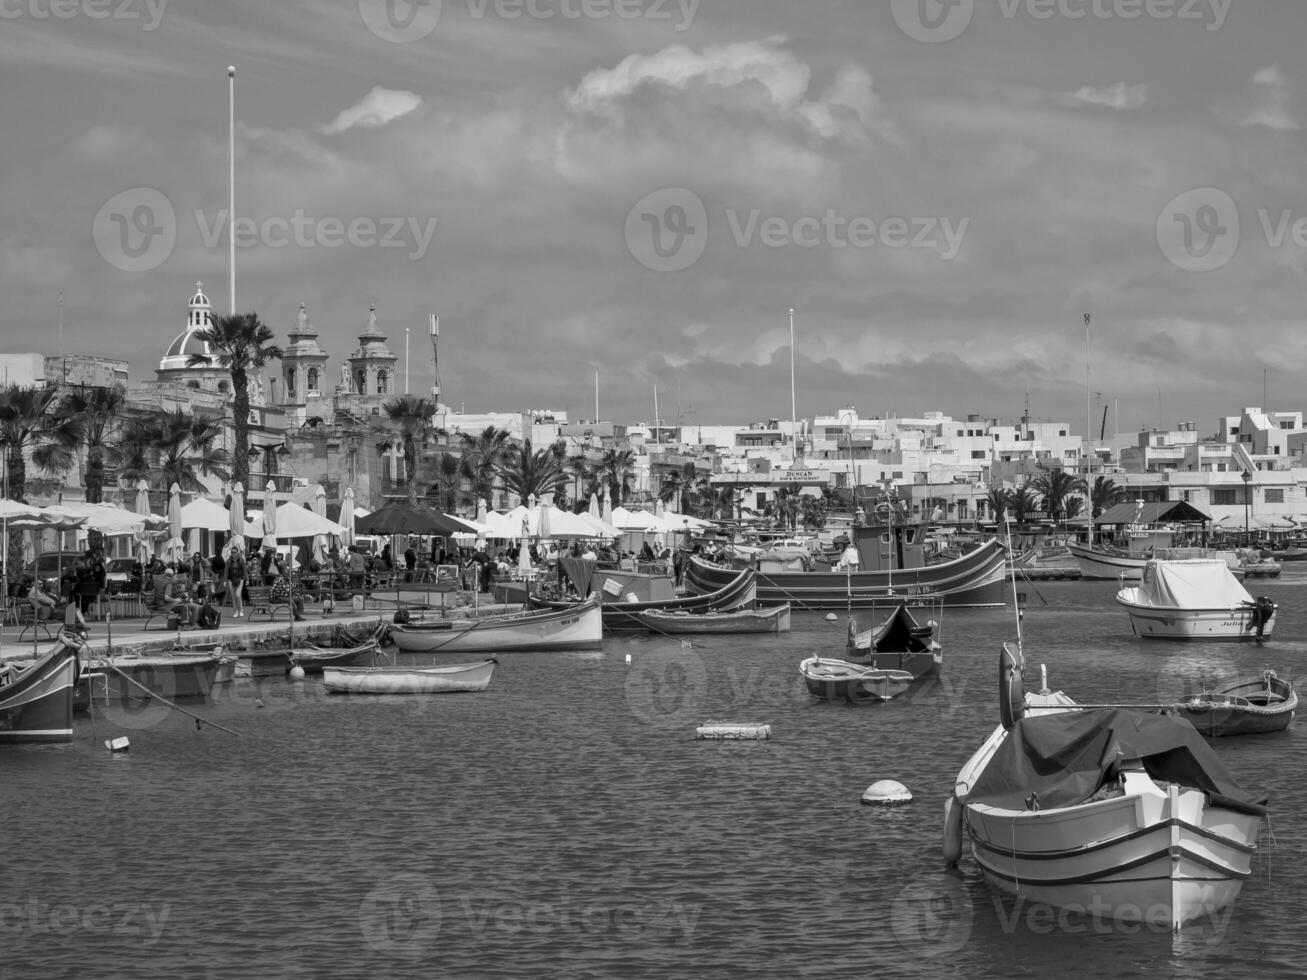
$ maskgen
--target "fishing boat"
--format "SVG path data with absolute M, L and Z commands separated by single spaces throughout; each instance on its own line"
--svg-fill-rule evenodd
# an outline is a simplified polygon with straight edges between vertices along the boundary
M 812 610 L 862 608 L 885 605 L 887 600 L 918 595 L 940 595 L 945 606 L 995 606 L 1004 604 L 1005 547 L 995 539 L 988 539 L 960 557 L 932 564 L 927 562 L 925 525 L 888 523 L 855 526 L 853 550 L 858 557 L 856 565 L 848 564 L 841 570 L 817 559 L 809 562 L 811 570 L 757 571 L 757 600 L 766 606 L 790 601 L 797 608 Z M 703 593 L 721 589 L 740 569 L 710 562 L 694 554 L 686 567 L 685 584 L 689 592 Z
M 251 650 L 233 651 L 238 660 L 237 671 L 238 676 L 253 678 L 285 676 L 290 672 L 292 665 L 292 648 L 283 648 L 279 649 Z
M 758 573 L 752 568 L 734 570 L 724 569 L 723 581 L 713 589 L 671 598 L 640 602 L 610 601 L 601 598 L 602 619 L 603 629 L 611 631 L 640 631 L 646 628 L 637 618 L 639 614 L 653 610 L 697 613 L 751 609 L 757 604 Z M 551 600 L 531 594 L 528 598 L 529 605 L 536 608 L 560 611 L 576 608 L 576 603 L 563 600 Z
M 1211 737 L 1272 733 L 1286 730 L 1294 718 L 1298 704 L 1298 697 L 1292 683 L 1279 677 L 1275 671 L 1267 670 L 1258 675 L 1240 678 L 1186 698 L 1177 708 L 1178 713 L 1189 720 L 1201 734 Z
M 145 702 L 157 697 L 169 700 L 205 700 L 211 698 L 216 688 L 234 678 L 234 662 L 218 650 L 207 653 L 166 653 L 154 654 L 93 652 L 85 658 L 75 691 L 74 710 L 80 713 L 89 711 L 93 702 L 98 705 Z
M 329 693 L 394 695 L 484 691 L 489 685 L 497 660 L 492 658 L 483 662 L 422 667 L 325 667 L 323 673 L 324 685 Z
M 888 701 L 908 690 L 914 679 L 910 673 L 900 670 L 874 668 L 839 660 L 811 657 L 800 663 L 800 671 L 810 694 L 823 700 L 832 701 L 842 700 L 854 703 L 881 702 Z
M 1220 559 L 1151 560 L 1147 562 L 1139 586 L 1126 586 L 1116 594 L 1115 601 L 1127 609 L 1134 634 L 1144 638 L 1180 640 L 1222 640 L 1261 639 L 1271 636 L 1275 621 L 1277 605 L 1267 597 L 1253 598 Z
M 29 661 L 0 662 L 0 744 L 27 742 L 67 742 L 73 740 L 73 711 L 74 689 L 80 669 L 79 655 L 85 648 L 79 637 L 61 631 L 50 650 L 43 655 Z
M 945 809 L 944 856 L 951 865 L 961 858 L 964 836 L 989 886 L 1019 899 L 1102 919 L 1163 925 L 1175 930 L 1200 917 L 1213 915 L 1234 902 L 1249 875 L 1265 806 L 1238 783 L 1189 721 L 1132 708 L 1077 706 L 1062 694 L 1023 695 L 1021 650 L 1005 643 L 1000 656 L 1000 724 L 960 771 Z
M 291 661 L 294 666 L 298 666 L 308 675 L 321 674 L 326 666 L 343 667 L 370 666 L 374 664 L 380 653 L 380 645 L 376 640 L 370 639 L 356 646 L 340 648 L 324 648 L 308 643 L 301 647 L 294 648 L 291 653 Z
M 937 598 L 911 607 L 905 602 L 897 603 L 890 614 L 879 625 L 859 631 L 856 618 L 850 615 L 845 657 L 848 661 L 872 666 L 906 671 L 916 678 L 938 673 L 943 661 L 942 648 L 936 637 L 943 605 Z M 914 612 L 932 615 L 923 623 Z
M 557 608 L 537 609 L 470 619 L 445 619 L 428 622 L 412 622 L 391 626 L 391 636 L 399 651 L 406 654 L 545 651 L 550 650 L 593 650 L 602 647 L 603 620 L 600 602 L 596 596 L 582 602 Z
M 725 612 L 694 613 L 682 611 L 652 610 L 636 614 L 638 620 L 652 632 L 666 634 L 736 634 L 781 633 L 790 631 L 790 607 L 787 603 L 782 605 L 752 610 L 740 610 Z

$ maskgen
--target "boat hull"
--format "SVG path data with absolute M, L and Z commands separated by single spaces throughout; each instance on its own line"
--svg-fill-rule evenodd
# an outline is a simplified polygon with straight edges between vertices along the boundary
M 0 744 L 68 742 L 73 740 L 73 697 L 78 668 L 76 650 L 61 646 L 23 668 L 12 681 L 0 688 Z
M 347 668 L 327 666 L 323 672 L 324 684 L 329 693 L 392 695 L 428 694 L 484 691 L 489 686 L 496 662 L 491 660 L 481 663 L 419 668 Z
M 604 622 L 599 602 L 593 599 L 581 604 L 480 619 L 443 621 L 437 624 L 394 625 L 390 634 L 399 651 L 406 654 L 490 652 L 530 652 L 556 650 L 592 650 L 601 648 Z
M 798 608 L 814 610 L 883 607 L 888 598 L 939 594 L 944 605 L 956 607 L 997 606 L 1004 604 L 1005 584 L 1005 550 L 999 542 L 991 540 L 958 559 L 940 564 L 888 571 L 813 572 L 757 572 L 757 601 L 765 606 L 788 602 Z M 694 555 L 687 568 L 685 579 L 688 591 L 700 593 L 720 588 L 739 570 L 713 565 Z
M 1216 912 L 1235 901 L 1249 872 L 1262 816 L 1210 805 L 1204 792 L 1170 786 L 1173 792 L 1132 794 L 1060 809 L 1037 811 L 1015 811 L 980 805 L 964 805 L 964 819 L 974 858 L 991 887 L 1024 900 L 1095 917 L 1176 927 Z
M 1082 578 L 1131 582 L 1140 582 L 1147 559 L 1143 557 L 1136 558 L 1108 553 L 1078 545 L 1070 545 L 1070 551 L 1080 569 Z
M 1298 696 L 1290 683 L 1279 678 L 1271 671 L 1255 677 L 1243 678 L 1222 686 L 1217 690 L 1190 697 L 1180 705 L 1178 713 L 1189 720 L 1198 731 L 1207 737 L 1224 737 L 1253 734 L 1267 734 L 1286 730 L 1292 722 L 1298 705 Z
M 603 629 L 610 631 L 643 632 L 646 628 L 637 616 L 647 611 L 680 611 L 692 613 L 723 612 L 754 608 L 758 599 L 757 583 L 759 575 L 752 569 L 721 569 L 723 580 L 708 591 L 691 590 L 691 594 L 668 600 L 655 600 L 644 602 L 603 602 L 601 606 Z M 532 596 L 528 598 L 533 607 L 541 609 L 565 610 L 575 608 L 575 603 L 547 600 Z
M 1136 590 L 1126 589 L 1117 595 L 1116 602 L 1126 608 L 1134 634 L 1142 638 L 1183 641 L 1240 640 L 1267 639 L 1272 634 L 1276 619 L 1274 612 L 1263 624 L 1261 635 L 1256 634 L 1255 610 L 1247 607 L 1221 608 L 1186 608 L 1145 606 L 1131 601 L 1128 594 L 1133 594 Z
M 909 689 L 914 679 L 911 674 L 903 671 L 870 668 L 841 661 L 812 658 L 801 663 L 800 670 L 807 689 L 812 696 L 827 701 L 843 701 L 851 703 L 877 703 L 891 700 Z
M 307 675 L 321 675 L 326 666 L 346 667 L 372 666 L 381 649 L 374 641 L 356 647 L 345 649 L 334 649 L 314 647 L 300 648 L 294 650 L 291 655 L 292 664 L 300 667 Z
M 931 620 L 924 624 L 920 623 L 906 604 L 899 603 L 885 620 L 878 625 L 866 630 L 858 631 L 856 620 L 851 617 L 845 655 L 846 661 L 878 668 L 907 671 L 917 678 L 938 674 L 943 663 L 942 648 L 934 638 L 937 621 Z M 938 615 L 938 602 L 928 607 Z
M 250 678 L 284 676 L 288 674 L 292 666 L 292 651 L 288 650 L 239 651 L 235 654 L 239 660 L 241 674 Z
M 125 656 L 97 656 L 87 662 L 76 687 L 74 707 L 77 712 L 90 711 L 92 700 L 97 704 L 143 703 L 157 696 L 169 700 L 208 700 L 216 687 L 234 678 L 234 664 L 215 655 L 178 657 L 164 656 L 131 657 Z
M 765 609 L 702 614 L 653 611 L 636 614 L 641 622 L 652 632 L 676 635 L 701 634 L 719 635 L 732 634 L 759 634 L 789 632 L 791 628 L 789 603 Z

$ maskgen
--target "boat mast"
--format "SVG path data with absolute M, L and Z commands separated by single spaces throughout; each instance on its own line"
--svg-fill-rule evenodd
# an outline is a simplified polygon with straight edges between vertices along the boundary
M 1085 333 L 1085 364 L 1086 386 L 1086 431 L 1085 438 L 1089 454 L 1086 458 L 1086 488 L 1088 523 L 1088 534 L 1087 547 L 1092 548 L 1094 528 L 1093 519 L 1092 448 L 1092 420 L 1090 403 L 1091 395 L 1090 385 L 1089 332 L 1091 313 L 1084 313 Z
M 790 308 L 789 313 L 791 385 L 792 445 L 792 463 L 797 457 L 797 423 L 795 389 L 795 353 L 794 326 L 795 310 Z

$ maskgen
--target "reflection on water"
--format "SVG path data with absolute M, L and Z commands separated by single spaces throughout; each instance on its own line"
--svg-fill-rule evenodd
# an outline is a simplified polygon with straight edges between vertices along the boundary
M 1011 609 L 945 612 L 943 674 L 888 705 L 817 703 L 806 694 L 797 667 L 803 657 L 842 651 L 846 626 L 799 614 L 790 635 L 677 639 L 618 637 L 600 654 L 506 654 L 485 694 L 392 698 L 326 696 L 318 678 L 239 680 L 214 703 L 187 707 L 242 734 L 232 737 L 175 714 L 81 720 L 72 746 L 10 748 L 0 755 L 0 785 L 9 831 L 0 919 L 5 976 L 240 977 L 835 976 L 957 977 L 1078 975 L 1220 977 L 1245 973 L 1299 975 L 1307 944 L 1294 924 L 1305 897 L 1303 751 L 1299 733 L 1222 741 L 1217 750 L 1240 777 L 1272 796 L 1272 822 L 1243 895 L 1229 916 L 1200 923 L 1181 937 L 1037 917 L 988 891 L 968 857 L 956 873 L 941 867 L 942 804 L 957 770 L 996 721 L 996 651 L 1016 630 Z M 1174 698 L 1173 684 L 1195 670 L 1274 668 L 1294 678 L 1304 662 L 1303 578 L 1289 574 L 1254 589 L 1282 603 L 1275 639 L 1263 645 L 1171 645 L 1135 640 L 1107 582 L 1025 585 L 1024 646 L 1034 674 L 1046 663 L 1050 684 L 1082 701 L 1149 702 Z M 767 722 L 775 734 L 768 742 L 696 742 L 693 728 L 708 719 Z M 912 805 L 887 810 L 859 805 L 862 790 L 879 778 L 898 778 L 917 796 Z M 111 756 L 102 739 L 125 733 L 131 752 Z

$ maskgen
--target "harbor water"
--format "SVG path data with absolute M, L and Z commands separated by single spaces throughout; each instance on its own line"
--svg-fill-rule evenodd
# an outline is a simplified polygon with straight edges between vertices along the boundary
M 79 721 L 75 743 L 0 751 L 0 792 L 6 829 L 0 904 L 0 975 L 7 978 L 542 977 L 1162 977 L 1303 976 L 1307 950 L 1301 912 L 1307 899 L 1307 758 L 1302 731 L 1216 742 L 1217 753 L 1242 780 L 1269 796 L 1271 814 L 1240 900 L 1180 934 L 1065 915 L 993 897 L 967 854 L 956 871 L 944 870 L 940 849 L 943 804 L 957 771 L 996 723 L 998 649 L 1017 635 L 1013 609 L 944 610 L 942 677 L 885 706 L 818 703 L 807 695 L 796 667 L 811 653 L 842 656 L 847 621 L 798 612 L 790 635 L 685 638 L 609 637 L 601 653 L 504 654 L 486 693 L 382 698 L 325 695 L 320 678 L 238 680 L 213 703 L 187 707 L 239 733 L 230 735 L 158 706 L 110 709 Z M 1274 639 L 1266 643 L 1177 645 L 1135 640 L 1109 581 L 1022 584 L 1028 687 L 1046 664 L 1050 685 L 1083 702 L 1167 702 L 1199 673 L 1274 670 L 1298 681 L 1307 651 L 1307 569 L 1248 587 L 1281 603 Z M 769 723 L 771 741 L 695 741 L 695 727 L 708 720 Z M 916 799 L 889 809 L 859 805 L 862 791 L 883 777 L 903 781 Z M 104 740 L 126 735 L 131 750 L 111 754 Z

